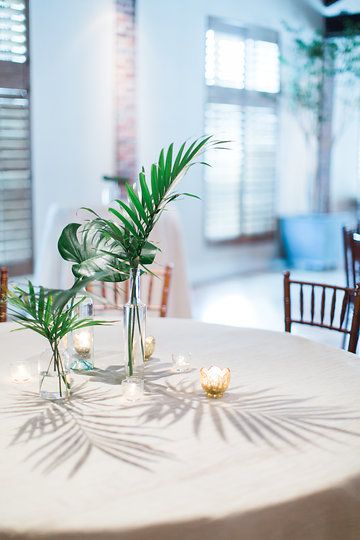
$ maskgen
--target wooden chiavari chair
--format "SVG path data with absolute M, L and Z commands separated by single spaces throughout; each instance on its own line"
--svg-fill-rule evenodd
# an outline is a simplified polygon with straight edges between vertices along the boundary
M 360 269 L 354 265 L 353 252 L 352 246 L 354 235 L 360 235 L 360 222 L 358 222 L 357 227 L 353 229 L 349 229 L 345 227 L 342 228 L 343 241 L 344 257 L 344 267 L 345 271 L 346 283 L 347 287 L 356 287 L 356 283 L 360 282 Z
M 359 336 L 360 314 L 360 285 L 358 284 L 355 288 L 336 286 L 332 285 L 295 280 L 290 280 L 290 272 L 284 272 L 284 312 L 285 332 L 291 332 L 292 324 L 300 324 L 318 327 L 339 332 L 345 335 L 349 335 L 349 340 L 348 351 L 356 353 L 357 344 Z M 299 317 L 294 317 L 292 312 L 291 292 L 295 286 L 299 290 Z M 350 330 L 346 324 L 346 314 L 348 310 L 351 301 L 354 307 L 353 309 Z M 310 310 L 310 316 L 305 316 L 305 308 L 309 306 Z M 320 292 L 320 302 L 319 307 L 317 302 L 319 295 L 315 292 Z M 308 292 L 310 297 L 306 303 L 306 292 Z M 338 311 L 337 307 L 341 308 L 339 314 Z
M 169 295 L 173 269 L 173 264 L 167 264 L 164 268 L 154 271 L 153 274 L 145 274 L 140 278 L 142 289 L 145 293 L 143 298 L 146 302 L 148 311 L 152 312 L 161 317 L 166 317 L 168 308 Z M 110 283 L 98 282 L 90 284 L 86 287 L 88 291 L 102 298 L 102 302 L 95 305 L 95 311 L 108 310 L 121 307 L 127 302 L 129 295 L 129 280 L 122 283 Z M 154 300 L 155 294 L 159 297 L 159 303 Z
M 348 239 L 348 244 L 350 249 L 349 252 L 350 257 L 349 258 L 349 277 L 350 285 L 348 286 L 355 287 L 356 283 L 360 282 L 360 234 L 355 232 L 354 231 Z
M 342 230 L 343 234 L 344 260 L 344 264 L 346 281 L 346 286 L 355 288 L 356 284 L 360 282 L 360 249 L 359 245 L 360 237 L 360 222 L 358 222 L 357 227 L 353 229 L 348 229 L 344 226 Z M 349 323 L 350 314 L 353 308 L 352 302 L 350 302 L 346 314 L 346 327 Z M 346 335 L 344 335 L 343 344 L 343 348 L 345 347 Z
M 8 289 L 8 270 L 5 266 L 0 269 L 0 323 L 2 322 L 6 322 L 7 318 L 7 305 L 6 296 Z

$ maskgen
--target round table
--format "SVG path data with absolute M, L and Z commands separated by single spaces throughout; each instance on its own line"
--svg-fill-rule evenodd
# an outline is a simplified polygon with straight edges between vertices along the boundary
M 9 365 L 12 361 L 27 358 L 30 365 L 45 345 L 40 336 L 27 331 L 12 333 L 13 323 L 0 324 L 1 361 L 0 368 L 1 459 L 0 464 L 0 538 L 18 538 L 150 540 L 204 539 L 209 540 L 323 540 L 360 540 L 360 361 L 357 356 L 295 336 L 265 331 L 212 325 L 186 320 L 149 320 L 148 332 L 157 338 L 155 357 L 146 365 L 145 398 L 135 403 L 123 402 L 119 385 L 123 377 L 121 362 L 122 332 L 120 323 L 96 329 L 97 368 L 90 376 L 75 376 L 75 393 L 68 403 L 51 403 L 38 399 L 34 381 L 22 384 L 10 381 Z M 221 400 L 211 400 L 204 395 L 199 383 L 199 367 L 212 365 L 231 368 L 231 383 L 228 391 Z M 171 373 L 171 353 L 191 352 L 193 370 L 187 373 Z

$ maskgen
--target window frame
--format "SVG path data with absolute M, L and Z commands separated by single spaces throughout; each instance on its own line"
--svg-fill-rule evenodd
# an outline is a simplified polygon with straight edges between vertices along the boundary
M 30 193 L 29 197 L 30 205 L 30 215 L 29 222 L 30 234 L 29 238 L 31 254 L 30 257 L 22 261 L 11 263 L 4 262 L 4 265 L 8 268 L 10 276 L 19 276 L 33 273 L 34 267 L 34 228 L 33 205 L 32 159 L 31 136 L 31 92 L 30 69 L 30 59 L 31 55 L 30 46 L 30 24 L 29 17 L 30 13 L 29 6 L 29 0 L 22 0 L 25 6 L 26 46 L 27 50 L 26 55 L 26 62 L 20 63 L 0 60 L 0 88 L 7 89 L 16 89 L 25 91 L 28 102 L 28 133 L 29 163 L 29 187 Z
M 281 66 L 280 61 L 281 55 L 280 36 L 278 31 L 259 26 L 249 25 L 232 20 L 209 16 L 205 28 L 205 37 L 208 30 L 213 30 L 216 32 L 222 32 L 242 37 L 244 40 L 249 39 L 256 39 L 264 41 L 269 41 L 277 44 L 279 51 L 279 91 L 275 93 L 265 92 L 246 89 L 246 86 L 242 89 L 207 84 L 205 73 L 204 78 L 205 96 L 203 114 L 203 131 L 205 134 L 205 114 L 206 108 L 209 103 L 213 103 L 234 104 L 239 105 L 239 97 L 244 96 L 244 100 L 241 104 L 246 106 L 248 99 L 251 105 L 256 106 L 256 100 L 260 106 L 266 106 L 269 102 L 273 105 L 277 115 L 278 120 L 277 131 L 277 141 L 279 141 L 280 107 L 280 102 L 282 93 L 281 86 Z M 202 226 L 204 243 L 210 247 L 254 244 L 271 241 L 275 239 L 277 235 L 277 224 L 278 218 L 274 214 L 274 226 L 273 230 L 257 234 L 240 234 L 236 237 L 220 239 L 214 239 L 207 237 L 206 230 L 206 207 L 208 194 L 205 188 L 205 181 L 206 169 L 203 174 L 204 198 L 203 196 L 205 210 L 202 214 Z M 278 189 L 278 182 L 275 182 L 273 188 L 273 200 L 276 204 Z M 204 66 L 206 63 L 206 39 L 204 39 Z M 222 92 L 228 96 L 223 101 L 220 96 Z M 278 155 L 276 161 L 276 167 L 278 167 Z M 246 80 L 246 70 L 245 72 L 245 82 Z M 227 98 L 231 96 L 230 100 Z

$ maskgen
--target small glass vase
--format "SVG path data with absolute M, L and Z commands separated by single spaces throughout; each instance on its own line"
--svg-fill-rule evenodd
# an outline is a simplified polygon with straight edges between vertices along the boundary
M 70 368 L 77 371 L 92 370 L 94 367 L 94 336 L 93 327 L 86 327 L 74 331 L 71 333 L 68 345 L 70 360 Z M 94 314 L 93 299 L 88 295 L 86 289 L 76 295 L 75 299 L 75 303 L 80 302 L 74 309 L 74 314 L 80 319 L 92 319 Z
M 140 297 L 140 268 L 132 268 L 130 274 L 129 301 L 123 306 L 124 336 L 124 344 L 125 372 L 128 377 L 136 376 L 142 378 L 144 373 L 145 355 L 146 319 L 146 305 L 141 302 Z
M 68 399 L 71 394 L 71 379 L 70 372 L 66 364 L 66 359 L 59 347 L 59 344 L 52 344 L 51 348 L 41 355 L 39 363 L 39 391 L 41 399 L 52 400 L 61 400 Z

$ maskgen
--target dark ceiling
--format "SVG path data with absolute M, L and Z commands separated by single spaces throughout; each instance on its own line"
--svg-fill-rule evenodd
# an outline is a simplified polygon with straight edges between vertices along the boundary
M 359 33 L 360 25 L 360 0 L 356 0 L 359 2 L 359 10 L 356 12 L 352 12 L 340 11 L 340 14 L 330 16 L 326 14 L 324 18 L 325 26 L 325 35 L 332 36 L 340 36 L 345 34 L 348 29 L 352 27 L 357 28 Z M 322 0 L 323 5 L 327 7 L 338 3 L 340 0 Z M 340 4 L 338 8 L 342 7 Z

